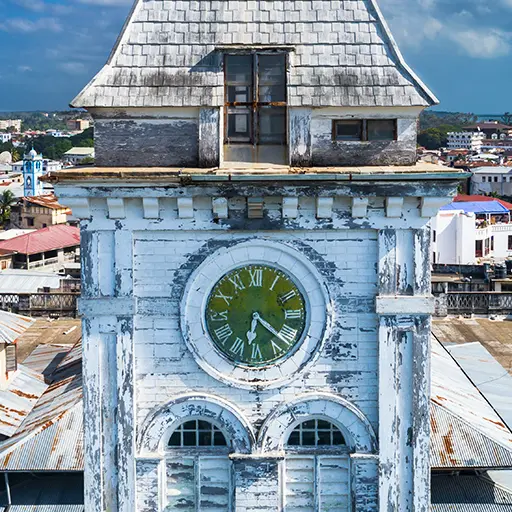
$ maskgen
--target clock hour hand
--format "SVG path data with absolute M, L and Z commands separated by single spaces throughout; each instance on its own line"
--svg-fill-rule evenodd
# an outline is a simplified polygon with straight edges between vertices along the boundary
M 254 340 L 257 336 L 256 332 L 255 331 L 258 323 L 257 319 L 256 319 L 253 314 L 253 319 L 251 325 L 251 330 L 246 333 L 249 345 L 251 345 Z
M 271 333 L 275 336 L 279 336 L 279 333 L 267 322 L 263 319 L 262 319 L 258 313 L 254 313 L 252 317 L 256 320 Z

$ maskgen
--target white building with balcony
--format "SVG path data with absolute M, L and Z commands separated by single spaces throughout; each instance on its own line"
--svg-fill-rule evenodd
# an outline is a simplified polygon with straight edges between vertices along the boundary
M 432 223 L 432 241 L 433 263 L 448 264 L 472 265 L 488 261 L 494 261 L 498 262 L 512 257 L 512 228 L 510 204 L 499 200 L 485 201 L 455 202 L 442 208 Z
M 489 166 L 487 167 L 478 167 L 473 169 L 473 175 L 471 179 L 471 192 L 474 194 L 485 194 L 496 193 L 501 196 L 512 196 L 512 167 L 506 166 Z
M 482 132 L 451 132 L 447 134 L 448 140 L 447 147 L 450 149 L 464 149 L 472 151 L 480 151 L 482 147 L 483 142 L 487 136 Z

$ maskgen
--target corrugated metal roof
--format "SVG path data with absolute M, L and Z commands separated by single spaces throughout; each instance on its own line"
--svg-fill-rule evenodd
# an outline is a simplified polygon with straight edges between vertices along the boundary
M 70 345 L 50 344 L 41 344 L 23 361 L 23 365 L 46 377 L 50 377 L 68 354 L 70 351 Z
M 0 242 L 0 249 L 6 249 L 29 255 L 55 250 L 68 247 L 77 246 L 80 244 L 80 229 L 74 226 L 62 225 L 53 225 L 21 236 Z
M 32 204 L 45 207 L 50 209 L 59 210 L 66 210 L 71 211 L 68 207 L 63 205 L 59 203 L 57 197 L 53 194 L 47 194 L 36 196 L 27 196 L 23 198 L 23 200 Z
M 441 208 L 441 211 L 447 211 L 460 210 L 466 213 L 485 214 L 508 214 L 509 210 L 504 206 L 494 199 L 493 201 L 486 201 L 464 202 L 454 202 Z
M 34 475 L 14 475 L 10 473 L 9 478 L 11 485 L 12 505 L 6 508 L 7 498 L 4 493 L 0 493 L 0 512 L 5 509 L 9 512 L 84 512 L 83 477 L 81 473 L 72 474 L 46 475 L 42 474 Z
M 431 497 L 432 503 L 432 512 L 512 512 L 512 492 L 506 490 L 496 485 L 485 477 L 461 475 L 457 476 L 441 475 L 432 477 Z
M 43 376 L 20 364 L 16 373 L 5 390 L 0 390 L 0 434 L 7 436 L 12 436 L 17 430 L 35 406 L 39 398 L 41 397 L 48 386 L 44 381 Z
M 5 343 L 10 344 L 17 340 L 19 336 L 25 332 L 35 321 L 35 320 L 29 317 L 19 315 L 0 310 L 0 343 Z
M 37 402 L 30 413 L 25 418 L 13 436 L 0 444 L 0 469 L 20 470 L 75 470 L 83 468 L 83 449 L 82 442 L 83 428 L 81 416 L 82 402 L 82 374 L 81 359 L 72 364 L 68 364 L 63 367 L 59 367 L 53 374 L 54 380 Z
M 48 273 L 23 270 L 8 269 L 1 272 L 0 277 L 0 293 L 8 294 L 11 293 L 15 294 L 22 293 L 35 293 L 44 288 L 60 288 L 60 280 L 64 277 L 54 273 Z
M 447 347 L 447 349 L 471 380 L 474 384 L 485 397 L 508 427 L 512 431 L 512 377 L 492 356 L 481 343 L 476 342 Z
M 447 351 L 434 338 L 432 349 L 432 389 L 431 400 L 432 404 L 431 423 L 431 465 L 435 468 L 450 468 L 473 467 L 485 468 L 500 467 L 512 467 L 512 433 L 503 423 L 494 410 L 474 386 Z

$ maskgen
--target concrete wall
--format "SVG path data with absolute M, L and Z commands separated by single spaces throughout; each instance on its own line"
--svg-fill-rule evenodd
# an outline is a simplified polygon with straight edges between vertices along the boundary
M 491 232 L 486 230 L 477 230 L 475 224 L 475 218 L 474 214 L 467 215 L 459 211 L 451 212 L 440 212 L 432 222 L 432 230 L 436 232 L 436 240 L 432 245 L 432 250 L 436 255 L 435 259 L 436 263 L 445 264 L 455 264 L 470 265 L 475 264 L 476 260 L 475 253 L 475 243 L 478 235 L 485 245 L 485 238 L 491 238 Z

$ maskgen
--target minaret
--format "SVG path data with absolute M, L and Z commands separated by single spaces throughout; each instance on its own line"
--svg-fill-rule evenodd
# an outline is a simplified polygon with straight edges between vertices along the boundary
M 24 156 L 23 163 L 24 191 L 24 196 L 35 196 L 43 194 L 43 184 L 40 178 L 43 174 L 43 155 L 37 153 L 33 147 L 30 152 Z

